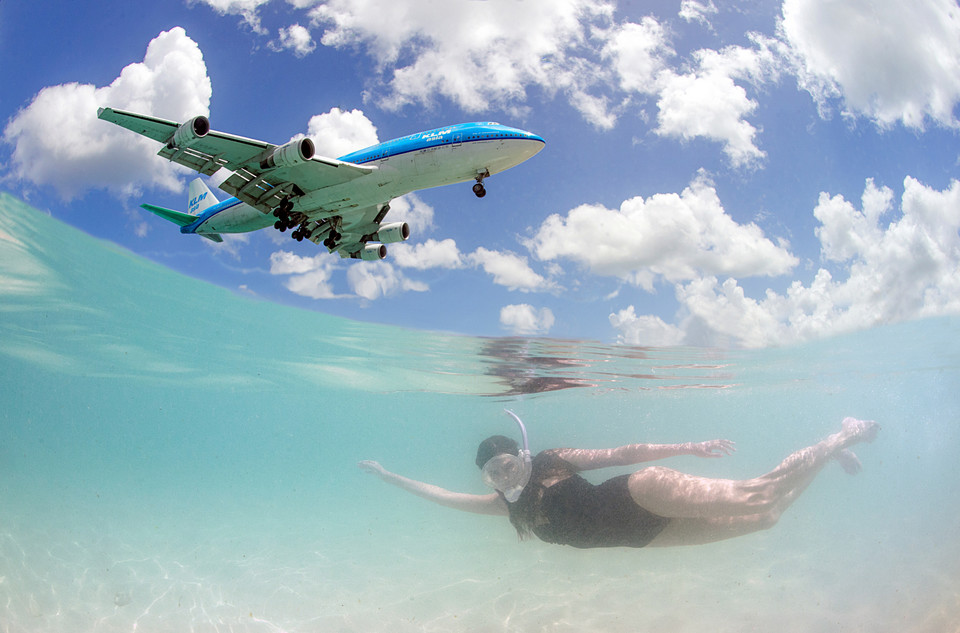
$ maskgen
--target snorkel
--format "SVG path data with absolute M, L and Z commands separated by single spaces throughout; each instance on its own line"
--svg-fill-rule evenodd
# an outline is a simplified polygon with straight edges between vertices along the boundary
M 531 453 L 529 448 L 527 432 L 524 424 L 520 418 L 512 411 L 508 409 L 503 410 L 515 420 L 519 427 L 521 432 L 523 447 L 521 450 L 520 455 L 526 464 L 531 464 L 532 460 Z
M 482 476 L 485 483 L 492 488 L 500 491 L 509 503 L 513 503 L 518 500 L 524 488 L 529 481 L 532 473 L 532 459 L 529 447 L 527 433 L 524 425 L 520 418 L 513 412 L 509 410 L 505 410 L 517 423 L 520 428 L 523 442 L 523 448 L 519 450 L 517 455 L 502 453 L 491 458 L 487 462 L 482 468 Z

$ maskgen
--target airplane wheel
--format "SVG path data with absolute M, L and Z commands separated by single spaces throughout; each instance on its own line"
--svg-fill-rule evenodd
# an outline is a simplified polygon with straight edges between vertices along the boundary
M 480 183 L 478 183 L 473 186 L 473 191 L 478 198 L 483 198 L 486 194 L 485 187 Z

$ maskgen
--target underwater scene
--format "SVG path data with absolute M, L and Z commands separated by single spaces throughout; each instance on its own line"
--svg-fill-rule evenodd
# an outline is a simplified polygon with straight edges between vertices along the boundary
M 938 318 L 892 325 L 793 347 L 749 351 L 706 348 L 640 348 L 592 341 L 470 337 L 361 323 L 257 300 L 192 279 L 78 231 L 4 194 L 0 199 L 0 632 L 308 631 L 785 632 L 834 631 L 950 633 L 960 629 L 960 318 Z M 696 475 L 743 480 L 766 473 L 790 453 L 836 432 L 847 415 L 881 424 L 876 441 L 855 447 L 864 469 L 855 476 L 830 463 L 773 528 L 717 543 L 687 547 L 577 549 L 519 537 L 506 518 L 458 512 L 416 497 L 357 467 L 361 460 L 375 460 L 393 472 L 459 492 L 487 494 L 474 461 L 479 441 L 493 434 L 519 435 L 505 408 L 524 420 L 533 452 L 555 447 L 604 448 L 630 444 L 732 439 L 738 450 L 719 459 L 675 457 L 656 463 Z M 585 473 L 594 482 L 637 469 L 633 466 Z

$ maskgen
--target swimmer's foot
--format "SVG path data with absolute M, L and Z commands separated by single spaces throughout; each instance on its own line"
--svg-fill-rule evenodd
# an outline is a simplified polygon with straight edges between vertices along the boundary
M 868 421 L 860 420 L 850 417 L 846 417 L 842 422 L 842 434 L 847 441 L 845 445 L 862 442 L 872 442 L 876 437 L 881 426 L 874 421 Z
M 862 464 L 857 456 L 851 451 L 847 449 L 843 449 L 837 453 L 835 459 L 847 474 L 856 475 L 863 469 Z

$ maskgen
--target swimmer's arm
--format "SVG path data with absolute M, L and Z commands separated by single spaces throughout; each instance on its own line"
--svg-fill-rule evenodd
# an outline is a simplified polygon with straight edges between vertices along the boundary
M 566 461 L 579 470 L 587 470 L 618 466 L 625 466 L 677 456 L 688 455 L 713 458 L 732 454 L 735 450 L 734 442 L 727 440 L 713 440 L 704 442 L 675 444 L 632 444 L 610 449 L 553 449 L 548 452 Z
M 358 465 L 361 469 L 379 476 L 382 480 L 405 490 L 413 494 L 443 506 L 467 512 L 479 514 L 508 516 L 509 511 L 505 501 L 496 493 L 480 495 L 453 492 L 437 486 L 407 478 L 387 470 L 375 461 L 361 461 Z

